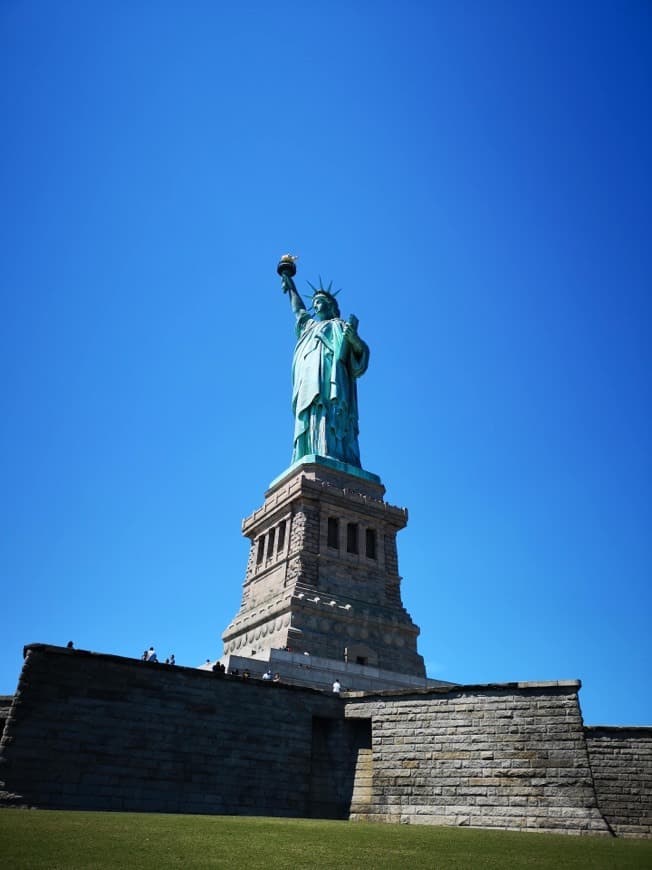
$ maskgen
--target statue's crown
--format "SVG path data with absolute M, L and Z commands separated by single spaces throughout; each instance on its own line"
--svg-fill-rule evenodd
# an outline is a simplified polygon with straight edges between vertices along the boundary
M 314 292 L 310 297 L 313 301 L 319 295 L 325 296 L 331 302 L 336 316 L 341 317 L 338 303 L 335 297 L 342 291 L 340 290 L 331 293 L 332 284 L 331 280 L 327 288 L 324 288 L 321 276 L 319 276 L 319 286 L 315 287 L 311 282 L 307 282 Z

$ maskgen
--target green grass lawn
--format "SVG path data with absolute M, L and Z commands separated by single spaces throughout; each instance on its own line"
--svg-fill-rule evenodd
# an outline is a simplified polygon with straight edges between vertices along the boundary
M 551 835 L 436 827 L 240 817 L 16 810 L 0 810 L 0 867 L 10 870 L 77 870 L 118 870 L 124 868 L 212 868 L 284 870 L 307 868 L 352 868 L 356 870 L 437 868 L 473 870 L 519 868 L 579 868 L 583 870 L 652 868 L 652 841 Z

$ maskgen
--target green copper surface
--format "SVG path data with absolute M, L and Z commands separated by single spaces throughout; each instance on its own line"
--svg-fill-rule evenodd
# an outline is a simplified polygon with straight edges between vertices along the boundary
M 277 269 L 281 277 L 283 291 L 288 293 L 292 310 L 295 314 L 297 339 L 292 362 L 292 408 L 295 419 L 292 458 L 293 465 L 304 457 L 327 457 L 357 469 L 361 468 L 358 440 L 358 406 L 356 380 L 366 371 L 369 360 L 369 348 L 357 333 L 358 319 L 352 315 L 347 322 L 341 318 L 337 299 L 327 290 L 317 289 L 313 297 L 314 317 L 309 314 L 303 301 L 297 290 L 292 277 L 296 269 L 293 258 L 285 254 Z

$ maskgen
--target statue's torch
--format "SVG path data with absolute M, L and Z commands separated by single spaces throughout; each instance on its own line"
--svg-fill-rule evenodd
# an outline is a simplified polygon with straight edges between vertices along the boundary
M 277 268 L 277 273 L 281 276 L 283 292 L 286 292 L 293 287 L 294 282 L 292 280 L 297 271 L 296 264 L 298 257 L 290 254 L 284 254 L 280 259 Z

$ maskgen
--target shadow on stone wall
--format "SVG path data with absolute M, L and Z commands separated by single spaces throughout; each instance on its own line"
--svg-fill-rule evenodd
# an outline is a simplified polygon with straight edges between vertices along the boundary
M 589 757 L 600 810 L 616 836 L 637 837 L 652 837 L 652 728 L 636 727 L 616 727 L 599 726 L 585 728 Z
M 349 728 L 344 723 L 342 698 L 331 694 L 275 683 L 216 676 L 210 672 L 41 645 L 30 645 L 0 749 L 0 779 L 4 784 L 4 803 L 53 808 L 88 809 L 285 816 L 311 816 L 312 810 L 311 779 L 322 777 L 323 809 L 344 817 L 352 785 L 340 762 L 350 756 Z M 319 749 L 313 750 L 313 728 L 317 728 Z

